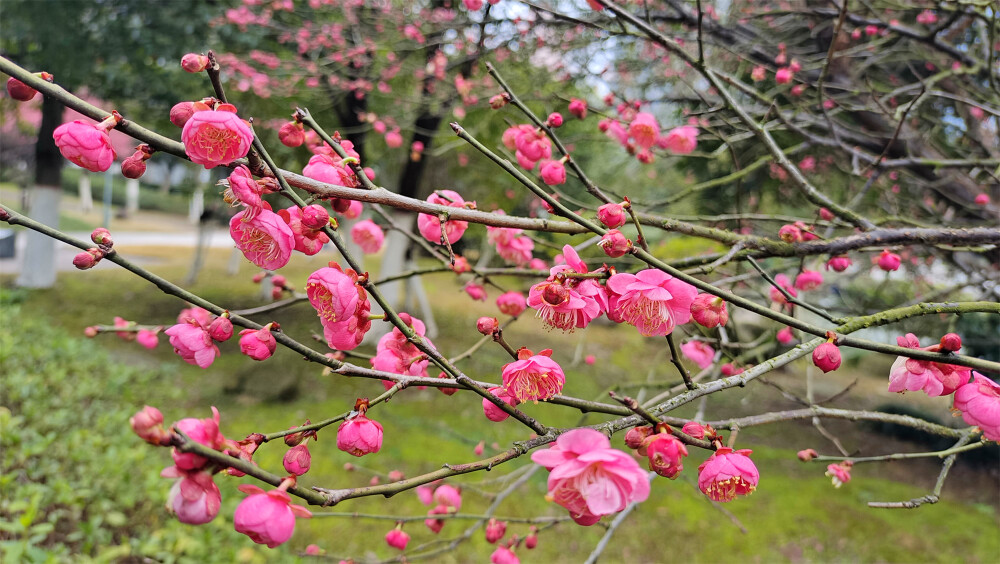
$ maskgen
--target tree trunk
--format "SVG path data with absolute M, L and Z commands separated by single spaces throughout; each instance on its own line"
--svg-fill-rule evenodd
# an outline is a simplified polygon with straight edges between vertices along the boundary
M 61 169 L 64 161 L 53 139 L 53 132 L 61 123 L 64 108 L 58 101 L 45 96 L 42 107 L 42 118 L 35 150 L 35 185 L 30 191 L 27 215 L 35 220 L 58 229 L 61 192 Z M 18 286 L 30 288 L 48 288 L 54 285 L 56 277 L 56 241 L 45 235 L 29 230 L 23 235 L 27 238 L 22 269 L 16 282 Z

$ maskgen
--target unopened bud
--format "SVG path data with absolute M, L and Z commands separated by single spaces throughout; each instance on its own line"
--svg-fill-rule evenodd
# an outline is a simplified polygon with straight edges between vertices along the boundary
M 181 58 L 181 65 L 184 70 L 190 73 L 196 73 L 204 71 L 206 69 L 210 62 L 208 57 L 204 55 L 195 53 L 188 53 Z
M 282 275 L 275 275 L 271 277 L 271 282 L 274 287 L 285 288 L 287 283 L 287 279 Z
M 283 289 L 280 287 L 273 287 L 272 289 L 271 296 L 273 300 L 278 300 L 282 298 L 283 294 Z
M 313 230 L 318 231 L 329 225 L 330 214 L 324 207 L 317 204 L 312 204 L 302 208 L 301 215 L 302 213 L 301 221 L 302 225 L 307 228 Z M 350 204 L 350 200 L 345 200 L 348 204 L 348 208 Z
M 311 455 L 306 444 L 300 444 L 293 447 L 286 452 L 283 458 L 283 465 L 286 471 L 297 476 L 302 475 L 310 470 L 311 462 Z
M 494 317 L 480 317 L 477 321 L 477 330 L 484 335 L 491 335 L 499 329 L 499 321 Z
M 123 176 L 130 179 L 138 179 L 145 173 L 146 169 L 145 159 L 132 155 L 123 160 L 121 167 L 121 171 Z
M 170 111 L 169 118 L 171 122 L 178 127 L 183 127 L 193 114 L 195 111 L 194 106 L 194 102 L 184 101 L 173 106 Z
M 961 337 L 954 333 L 948 333 L 941 338 L 940 343 L 941 349 L 944 351 L 955 352 L 961 349 L 962 346 Z
M 798 451 L 797 456 L 800 461 L 806 462 L 818 457 L 818 452 L 810 448 Z
M 624 438 L 625 443 L 627 447 L 634 450 L 640 448 L 644 440 L 653 433 L 653 426 L 641 426 L 629 429 Z
M 29 101 L 37 94 L 37 90 L 29 86 L 23 82 L 15 78 L 12 77 L 7 80 L 6 87 L 7 91 L 12 98 L 19 101 Z
M 84 331 L 85 336 L 89 338 L 95 338 L 98 334 L 98 328 L 95 326 L 87 326 Z
M 294 122 L 287 122 L 281 126 L 278 133 L 280 142 L 286 146 L 294 148 L 302 145 L 305 141 L 304 129 L 302 124 Z
M 113 241 L 110 232 L 106 228 L 98 227 L 91 233 L 91 239 L 95 244 L 107 246 L 113 246 Z
M 166 446 L 169 445 L 171 438 L 171 433 L 162 427 L 164 419 L 162 414 L 157 408 L 149 406 L 145 406 L 142 410 L 136 413 L 129 421 L 130 425 L 135 433 L 141 438 L 150 444 Z
M 492 109 L 499 109 L 505 106 L 510 102 L 510 96 L 506 93 L 502 93 L 492 96 L 489 100 L 489 104 Z
M 252 277 L 252 281 L 255 283 L 259 283 L 265 278 L 266 274 L 265 272 L 259 272 Z
M 86 270 L 94 267 L 103 257 L 103 252 L 96 248 L 92 248 L 75 256 L 73 260 L 73 265 L 80 270 Z
M 232 322 L 226 317 L 222 317 L 220 316 L 213 320 L 208 327 L 209 336 L 214 340 L 220 342 L 224 342 L 231 338 L 234 332 Z
M 537 531 L 537 527 L 531 525 L 530 533 L 525 538 L 525 548 L 530 550 L 536 548 L 538 541 Z
M 632 242 L 624 236 L 621 232 L 616 229 L 612 229 L 606 233 L 598 244 L 610 258 L 618 258 L 628 253 L 632 248 Z
M 547 120 L 547 124 L 551 127 L 556 128 L 560 127 L 563 123 L 563 118 L 561 114 L 557 112 L 553 112 L 548 116 Z

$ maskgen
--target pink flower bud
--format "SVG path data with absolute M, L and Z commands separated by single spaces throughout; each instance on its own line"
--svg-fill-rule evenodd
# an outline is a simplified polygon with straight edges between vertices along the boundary
M 321 555 L 325 553 L 318 545 L 314 544 L 309 544 L 305 549 L 305 554 L 310 556 L 315 555 Z
M 779 343 L 783 345 L 787 345 L 791 343 L 795 340 L 791 327 L 786 327 L 777 332 L 776 338 Z
M 727 307 L 723 299 L 707 293 L 700 293 L 695 298 L 690 306 L 691 315 L 695 322 L 707 328 L 713 328 L 717 326 L 725 326 L 729 318 Z
M 465 292 L 473 299 L 479 301 L 484 301 L 488 298 L 485 288 L 481 285 L 470 282 L 471 283 L 466 284 L 464 288 Z
M 170 111 L 169 118 L 172 124 L 178 127 L 183 127 L 186 122 L 188 121 L 195 111 L 194 106 L 194 102 L 188 101 L 184 101 L 173 106 Z
M 609 203 L 603 205 L 598 208 L 597 215 L 598 220 L 603 224 L 610 229 L 615 229 L 625 224 L 628 220 L 628 215 L 621 203 Z
M 579 119 L 585 119 L 587 112 L 587 105 L 586 101 L 576 98 L 572 98 L 568 106 L 568 110 L 571 114 Z
M 144 159 L 134 154 L 123 160 L 121 167 L 122 175 L 127 178 L 132 179 L 138 179 L 146 172 L 146 164 Z
M 491 518 L 485 528 L 485 536 L 487 543 L 494 544 L 502 538 L 506 534 L 507 523 L 504 521 L 498 521 L 493 518 Z
M 263 281 L 263 280 L 266 276 L 266 272 L 259 272 L 253 276 L 252 279 L 253 283 L 257 284 Z
M 604 235 L 598 244 L 610 258 L 616 258 L 626 255 L 632 248 L 632 242 L 624 236 L 621 232 L 616 229 L 611 229 Z
M 776 83 L 781 84 L 786 84 L 792 81 L 793 76 L 793 72 L 787 67 L 783 67 L 778 69 L 775 75 L 775 79 Z
M 951 352 L 956 352 L 961 349 L 962 345 L 961 337 L 954 333 L 949 333 L 943 336 L 942 335 L 940 342 L 941 350 Z
M 316 204 L 312 204 L 302 208 L 301 215 L 301 221 L 303 226 L 309 229 L 318 231 L 329 225 L 330 216 L 328 211 L 322 206 Z
M 287 280 L 285 276 L 281 275 L 275 275 L 271 277 L 271 282 L 272 286 L 280 288 L 285 288 L 287 284 Z
M 97 336 L 99 332 L 97 326 L 87 326 L 84 331 L 85 336 L 89 338 L 93 338 Z
M 212 339 L 218 342 L 224 342 L 231 338 L 234 332 L 232 323 L 228 317 L 220 316 L 212 321 L 208 328 L 208 333 L 211 338 Z
M 990 201 L 989 195 L 985 193 L 980 193 L 975 197 L 974 202 L 978 205 L 984 206 L 989 205 Z
M 476 446 L 474 449 L 474 453 L 476 456 L 480 456 L 483 454 L 485 445 L 485 441 L 480 441 Z
M 302 145 L 305 141 L 304 129 L 302 124 L 294 122 L 285 122 L 280 128 L 278 133 L 280 142 L 286 146 L 294 148 Z
M 241 337 L 239 341 L 241 352 L 252 359 L 258 361 L 263 361 L 272 356 L 276 349 L 277 344 L 274 336 L 270 333 L 271 324 L 268 325 L 258 330 L 250 329 L 244 329 L 239 333 Z
M 801 230 L 797 227 L 790 224 L 786 224 L 781 227 L 778 232 L 779 238 L 786 242 L 790 243 L 801 242 L 803 239 Z
M 468 261 L 464 256 L 459 256 L 455 258 L 455 263 L 452 265 L 452 269 L 456 274 L 460 274 L 471 271 L 471 266 Z
M 498 546 L 490 557 L 491 564 L 519 564 L 520 560 L 511 548 L 504 546 Z M 603 9 L 603 6 L 591 0 L 588 1 L 592 7 L 597 6 Z
M 675 479 L 683 469 L 682 458 L 688 455 L 686 447 L 683 443 L 670 433 L 662 432 L 646 438 L 643 442 L 648 460 L 650 470 L 661 476 L 671 479 Z
M 92 248 L 78 254 L 73 258 L 73 264 L 77 269 L 86 270 L 94 267 L 103 257 L 103 252 L 96 248 Z
M 136 341 L 142 346 L 148 349 L 154 349 L 158 344 L 158 337 L 157 332 L 144 329 L 143 330 L 139 330 L 136 336 Z
M 108 170 L 116 158 L 116 154 L 107 131 L 116 126 L 122 117 L 114 111 L 111 116 L 98 124 L 77 120 L 60 125 L 53 133 L 53 139 L 63 157 L 77 165 L 93 172 L 103 172 Z
M 498 422 L 506 420 L 510 415 L 501 409 L 489 400 L 484 398 L 482 404 L 485 416 L 491 421 Z M 494 387 L 487 390 L 492 394 L 514 408 L 519 403 L 517 399 L 512 396 L 506 394 L 503 387 Z
M 204 55 L 195 53 L 188 53 L 183 56 L 181 60 L 181 66 L 186 72 L 193 73 L 203 72 L 206 69 L 210 62 L 208 57 Z
M 879 268 L 887 272 L 892 271 L 896 271 L 900 267 L 901 261 L 901 257 L 897 254 L 893 253 L 886 249 L 885 248 L 877 259 L 877 263 Z
M 547 120 L 547 124 L 551 127 L 556 128 L 560 127 L 563 123 L 563 118 L 561 114 L 557 112 L 553 112 L 548 116 Z
M 98 227 L 91 233 L 91 239 L 95 244 L 102 245 L 109 247 L 113 246 L 113 241 L 110 232 L 106 228 Z
M 497 319 L 493 317 L 480 317 L 477 321 L 477 330 L 484 335 L 491 335 L 499 329 L 499 323 Z
M 290 496 L 284 491 L 280 489 L 265 491 L 253 485 L 246 484 L 239 486 L 240 491 L 250 494 L 241 501 L 234 514 L 233 523 L 236 531 L 247 535 L 253 542 L 273 548 L 288 541 L 294 533 L 296 517 L 311 518 L 311 513 L 303 506 L 292 504 Z
M 566 183 L 566 173 L 564 165 L 560 160 L 551 160 L 542 165 L 540 172 L 541 178 L 546 185 L 560 185 Z
M 142 439 L 151 444 L 161 446 L 166 446 L 170 444 L 171 437 L 171 433 L 162 427 L 164 420 L 162 413 L 156 408 L 147 405 L 133 416 L 129 420 L 130 425 L 135 433 Z
M 210 473 L 206 471 L 190 472 L 184 472 L 170 466 L 160 474 L 165 477 L 181 477 L 173 485 L 168 495 L 167 507 L 168 511 L 174 514 L 181 523 L 198 525 L 207 523 L 213 520 L 218 513 L 221 505 L 221 494 Z
M 504 93 L 493 95 L 489 100 L 489 104 L 492 109 L 499 109 L 504 107 L 510 100 L 509 94 Z
M 410 536 L 399 528 L 397 528 L 388 532 L 385 536 L 385 540 L 388 545 L 401 551 L 405 549 L 410 539 Z
M 12 77 L 7 80 L 6 87 L 7 91 L 11 98 L 22 102 L 31 100 L 37 93 L 38 91 L 19 80 L 13 77 Z
M 843 484 L 848 483 L 851 479 L 850 471 L 853 465 L 851 461 L 847 460 L 837 464 L 831 464 L 827 466 L 826 476 L 831 477 L 834 488 L 840 488 Z
M 822 219 L 828 221 L 832 221 L 835 217 L 833 213 L 825 207 L 821 207 L 819 210 L 819 214 Z
M 652 426 L 638 426 L 628 430 L 624 438 L 625 445 L 629 448 L 634 450 L 640 448 L 644 440 L 652 434 L 654 430 Z
M 833 342 L 825 342 L 817 347 L 812 353 L 813 363 L 825 373 L 836 370 L 841 366 L 841 355 L 838 347 Z
M 810 448 L 798 451 L 797 456 L 800 461 L 807 462 L 817 457 L 818 453 L 813 449 Z
M 525 538 L 525 548 L 530 550 L 536 548 L 538 542 L 537 529 L 535 526 L 531 526 L 529 534 Z
M 311 461 L 311 455 L 305 443 L 302 443 L 291 448 L 286 452 L 283 458 L 283 465 L 286 471 L 299 477 L 309 471 Z
M 683 425 L 682 432 L 693 438 L 700 439 L 704 438 L 706 433 L 706 428 L 701 424 L 694 421 L 689 421 Z
M 725 376 L 731 376 L 739 374 L 745 370 L 742 368 L 738 368 L 731 363 L 725 363 L 720 368 L 721 373 Z
M 595 364 L 596 360 L 595 356 L 593 355 L 585 355 L 584 360 L 585 364 L 590 365 L 591 365 Z
M 852 262 L 850 258 L 841 254 L 840 256 L 831 257 L 826 264 L 826 270 L 833 270 L 837 272 L 842 272 L 846 270 L 851 266 Z
M 804 270 L 795 278 L 794 286 L 798 289 L 804 291 L 812 290 L 818 288 L 823 282 L 823 277 L 821 273 L 817 271 L 808 270 Z

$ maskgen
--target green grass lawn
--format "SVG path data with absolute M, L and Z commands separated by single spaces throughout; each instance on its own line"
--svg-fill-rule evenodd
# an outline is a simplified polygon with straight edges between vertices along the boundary
M 222 431 L 237 439 L 253 432 L 271 432 L 348 411 L 357 397 L 378 395 L 384 388 L 376 381 L 328 376 L 287 350 L 260 364 L 244 359 L 234 341 L 220 346 L 224 355 L 205 371 L 182 363 L 163 340 L 153 353 L 108 334 L 92 341 L 81 338 L 83 326 L 110 322 L 115 315 L 143 323 L 170 325 L 183 303 L 116 269 L 63 274 L 54 289 L 29 292 L 5 290 L 0 354 L 4 365 L 4 457 L 0 545 L 11 561 L 78 560 L 85 556 L 108 562 L 127 554 L 177 562 L 290 561 L 309 543 L 319 544 L 332 557 L 376 562 L 400 555 L 382 541 L 393 520 L 320 515 L 300 524 L 291 542 L 271 551 L 232 531 L 232 512 L 242 495 L 234 487 L 252 480 L 216 477 L 223 491 L 223 511 L 215 521 L 203 527 L 180 526 L 161 510 L 169 485 L 157 472 L 171 463 L 168 451 L 143 444 L 128 431 L 127 417 L 146 403 L 159 406 L 168 420 L 208 416 L 212 404 L 222 411 Z M 996 475 L 958 463 L 941 503 L 911 511 L 867 509 L 867 501 L 911 499 L 928 493 L 939 468 L 932 461 L 856 466 L 852 482 L 834 490 L 821 465 L 799 463 L 794 451 L 809 446 L 830 452 L 832 448 L 806 423 L 749 428 L 740 432 L 738 447 L 752 448 L 762 479 L 754 495 L 717 508 L 696 490 L 696 468 L 706 455 L 693 451 L 679 480 L 655 479 L 651 498 L 626 519 L 604 552 L 603 562 L 704 562 L 785 561 L 994 562 L 999 551 Z M 472 462 L 477 442 L 504 447 L 529 435 L 513 420 L 493 425 L 483 417 L 479 399 L 462 392 L 449 397 L 437 391 L 411 389 L 370 412 L 386 429 L 382 452 L 358 459 L 336 449 L 334 428 L 319 432 L 319 441 L 311 444 L 313 467 L 300 483 L 335 488 L 367 485 L 372 476 L 398 469 L 410 477 L 450 463 Z M 512 347 L 551 348 L 567 371 L 566 394 L 598 399 L 610 388 L 629 382 L 669 383 L 677 379 L 657 340 L 644 339 L 627 327 L 597 326 L 573 335 L 541 331 L 536 320 L 527 315 L 504 332 Z M 480 336 L 471 330 L 477 316 L 494 313 L 492 302 L 472 304 L 451 275 L 433 275 L 425 279 L 442 333 L 434 340 L 448 356 L 463 351 Z M 227 252 L 212 252 L 194 291 L 230 309 L 259 305 L 259 288 L 249 280 L 255 269 L 245 262 L 238 276 L 226 275 Z M 518 551 L 523 562 L 578 562 L 584 560 L 606 531 L 601 525 L 585 528 L 563 521 L 539 534 L 538 549 Z M 707 412 L 710 418 L 791 407 L 773 388 L 756 384 L 712 396 Z M 462 513 L 482 514 L 508 475 L 532 464 L 525 456 L 491 471 L 451 481 L 465 486 Z M 497 516 L 566 516 L 565 510 L 544 500 L 546 472 L 540 471 L 498 507 Z M 412 491 L 392 497 L 350 500 L 316 513 L 340 512 L 422 517 L 426 511 Z M 864 380 L 842 405 L 869 406 L 885 399 L 884 375 L 891 359 L 878 358 L 843 370 Z M 320 329 L 312 309 L 306 303 L 258 320 L 280 322 L 284 331 L 305 343 Z M 491 345 L 460 366 L 473 378 L 497 381 L 506 354 Z M 436 562 L 486 561 L 492 549 L 479 529 L 455 551 L 429 560 Z M 436 537 L 418 520 L 405 526 L 412 538 L 408 553 L 420 545 L 458 536 L 475 521 L 455 520 Z M 135 253 L 171 259 L 154 270 L 177 282 L 187 273 L 186 251 L 136 248 Z M 851 424 L 829 426 L 852 449 L 878 449 L 883 438 Z M 526 404 L 522 409 L 549 425 L 570 426 L 580 421 L 580 414 L 561 407 Z M 330 257 L 298 257 L 282 272 L 296 288 Z M 277 442 L 262 446 L 254 458 L 261 467 L 280 474 L 284 444 Z M 795 387 L 803 366 L 794 364 L 773 378 Z M 580 344 L 599 361 L 569 365 Z M 919 445 L 886 439 L 886 446 L 920 451 Z M 528 525 L 510 524 L 508 534 L 525 535 Z M 53 529 L 30 532 L 37 523 L 53 523 Z M 35 509 L 12 501 L 38 498 Z M 693 404 L 674 415 L 692 416 Z M 605 416 L 589 415 L 586 423 L 603 421 Z M 81 490 L 86 494 L 66 497 L 63 492 Z M 345 462 L 364 467 L 347 472 Z

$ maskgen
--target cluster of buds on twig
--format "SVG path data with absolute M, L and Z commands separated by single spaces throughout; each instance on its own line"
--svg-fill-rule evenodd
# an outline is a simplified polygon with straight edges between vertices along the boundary
M 91 239 L 98 246 L 89 249 L 76 255 L 73 260 L 73 265 L 80 270 L 85 270 L 95 267 L 100 260 L 114 252 L 113 247 L 113 240 L 109 232 L 106 228 L 100 227 L 94 230 L 91 235 Z

